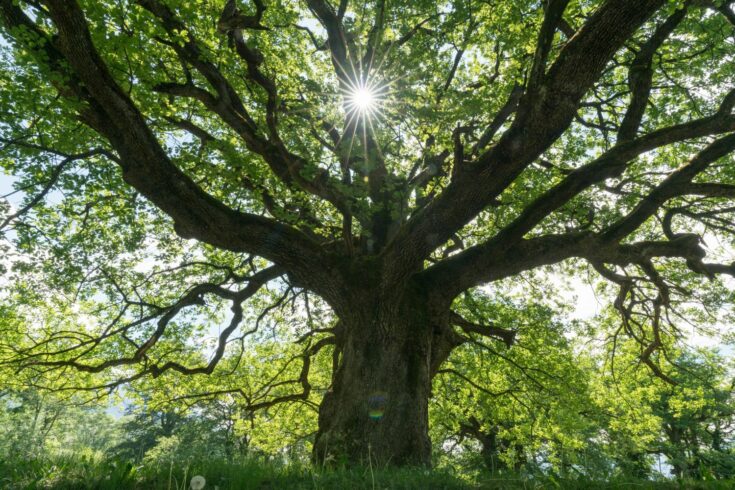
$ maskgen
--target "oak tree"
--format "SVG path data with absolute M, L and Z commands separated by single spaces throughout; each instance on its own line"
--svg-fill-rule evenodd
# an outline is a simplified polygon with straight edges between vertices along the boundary
M 734 11 L 721 0 L 456 0 L 440 3 L 423 0 L 226 0 L 0 0 L 0 141 L 3 167 L 27 197 L 0 221 L 16 255 L 10 281 L 20 288 L 22 302 L 47 302 L 45 292 L 56 292 L 58 315 L 24 337 L 6 331 L 10 359 L 25 369 L 115 377 L 110 385 L 170 373 L 195 376 L 218 372 L 218 363 L 259 329 L 252 305 L 270 311 L 261 294 L 299 294 L 302 308 L 324 303 L 335 321 L 309 321 L 295 340 L 299 351 L 271 382 L 250 404 L 252 410 L 312 396 L 311 359 L 332 349 L 332 377 L 320 403 L 314 458 L 401 464 L 429 464 L 428 406 L 433 380 L 455 348 L 480 338 L 512 345 L 515 333 L 508 326 L 462 315 L 454 300 L 475 288 L 564 260 L 587 264 L 619 290 L 620 332 L 640 343 L 639 359 L 664 379 L 665 336 L 676 333 L 677 309 L 700 282 L 735 272 L 726 255 L 733 231 L 735 121 L 732 79 Z M 215 345 L 202 356 L 192 355 L 193 311 L 224 324 Z

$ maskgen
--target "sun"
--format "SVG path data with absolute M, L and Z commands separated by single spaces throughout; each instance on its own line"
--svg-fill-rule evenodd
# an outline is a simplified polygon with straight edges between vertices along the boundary
M 344 92 L 346 110 L 354 117 L 358 117 L 362 119 L 370 119 L 379 114 L 384 100 L 384 91 L 385 87 L 381 87 L 371 80 L 366 80 L 353 83 L 349 83 Z
M 350 96 L 350 104 L 357 110 L 361 112 L 369 112 L 375 108 L 376 104 L 376 95 L 369 87 L 356 87 Z

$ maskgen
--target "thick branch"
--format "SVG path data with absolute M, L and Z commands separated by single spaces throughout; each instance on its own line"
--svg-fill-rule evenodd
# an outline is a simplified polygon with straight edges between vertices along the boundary
M 735 117 L 731 113 L 735 100 L 735 89 L 724 98 L 717 113 L 713 116 L 658 130 L 642 136 L 632 141 L 619 143 L 592 162 L 569 173 L 558 183 L 526 207 L 520 215 L 490 240 L 458 254 L 454 260 L 461 260 L 460 257 L 468 257 L 462 267 L 453 266 L 445 269 L 439 264 L 431 269 L 444 270 L 445 280 L 450 272 L 461 275 L 486 274 L 469 257 L 509 250 L 540 222 L 580 193 L 595 184 L 622 174 L 627 167 L 628 162 L 643 153 L 659 147 L 690 139 L 731 131 L 735 129 Z M 720 187 L 716 190 L 712 188 L 692 187 L 691 178 L 707 166 L 709 162 L 729 152 L 731 135 L 720 139 L 725 140 L 704 151 L 694 164 L 700 169 L 694 173 L 691 164 L 672 173 L 681 175 L 666 185 L 666 196 L 659 194 L 656 203 L 683 193 L 693 192 L 728 192 Z M 614 237 L 608 236 L 609 241 L 617 241 L 625 234 L 617 233 Z M 639 214 L 639 219 L 643 218 L 644 214 Z M 645 208 L 651 212 L 650 206 Z
M 488 145 L 497 132 L 516 110 L 519 102 L 524 92 L 523 86 L 515 85 L 511 93 L 506 102 L 493 119 L 488 127 L 483 133 L 473 148 L 471 153 L 475 155 L 486 149 Z
M 315 169 L 316 177 L 309 180 L 302 175 L 307 163 L 303 158 L 288 151 L 279 136 L 277 125 L 277 93 L 275 83 L 263 74 L 259 67 L 262 60 L 259 54 L 247 46 L 238 27 L 230 34 L 237 53 L 246 64 L 249 78 L 263 88 L 267 93 L 266 117 L 270 140 L 260 134 L 256 123 L 246 109 L 239 95 L 217 66 L 206 59 L 196 40 L 183 23 L 167 6 L 157 0 L 136 0 L 136 2 L 155 16 L 170 35 L 186 31 L 187 37 L 183 47 L 176 43 L 169 44 L 183 61 L 192 65 L 216 89 L 217 97 L 191 85 L 163 84 L 156 87 L 161 91 L 177 95 L 191 96 L 201 101 L 208 109 L 216 114 L 241 137 L 249 149 L 262 157 L 277 176 L 288 184 L 294 184 L 304 190 L 322 198 L 331 203 L 344 214 L 349 212 L 349 201 L 332 183 L 327 171 L 319 168 Z
M 124 179 L 174 220 L 177 232 L 187 238 L 194 238 L 225 249 L 254 253 L 294 270 L 307 279 L 312 276 L 311 267 L 320 264 L 315 270 L 323 269 L 324 259 L 318 246 L 296 230 L 261 217 L 232 210 L 205 192 L 172 163 L 147 125 L 143 116 L 124 91 L 117 85 L 93 45 L 83 13 L 76 2 L 48 0 L 49 12 L 58 31 L 58 37 L 46 41 L 44 47 L 50 59 L 64 59 L 72 69 L 74 79 L 70 83 L 76 96 L 88 101 L 88 109 L 84 114 L 85 122 L 107 139 L 119 155 Z M 6 24 L 11 28 L 21 27 L 35 29 L 34 25 L 11 0 L 0 0 L 0 5 Z
M 395 261 L 396 265 L 386 279 L 390 282 L 398 281 L 420 267 L 425 258 L 488 205 L 529 165 L 565 131 L 576 114 L 582 96 L 591 87 L 613 55 L 632 34 L 663 4 L 663 0 L 607 0 L 564 47 L 542 81 L 542 88 L 522 100 L 513 124 L 497 143 L 481 156 L 476 164 L 458 176 L 438 198 L 413 216 L 391 243 L 387 252 Z
M 557 210 L 583 191 L 598 183 L 622 175 L 631 160 L 648 151 L 682 141 L 735 130 L 735 116 L 729 114 L 732 97 L 728 96 L 719 112 L 713 116 L 675 126 L 661 129 L 640 137 L 635 140 L 618 144 L 593 161 L 567 174 L 564 179 L 544 193 L 526 207 L 519 216 L 495 236 L 491 241 L 497 244 L 509 244 L 522 237 L 553 212 Z
M 635 207 L 629 214 L 609 227 L 604 233 L 605 239 L 617 241 L 631 233 L 656 212 L 667 200 L 677 196 L 681 186 L 691 182 L 694 177 L 703 171 L 712 163 L 735 150 L 735 134 L 730 134 L 719 139 L 709 145 L 701 151 L 685 165 L 673 172 Z
M 326 31 L 328 38 L 328 43 L 335 72 L 344 88 L 348 88 L 350 83 L 354 83 L 357 79 L 354 72 L 354 67 L 350 60 L 351 51 L 344 29 L 341 16 L 337 14 L 326 0 L 307 0 L 307 4 L 310 9 L 318 19 Z
M 528 82 L 528 92 L 535 92 L 539 87 L 545 74 L 548 58 L 556 31 L 562 19 L 569 0 L 548 0 L 545 4 L 544 18 L 541 27 L 537 43 L 535 55 Z
M 618 131 L 618 141 L 626 141 L 635 137 L 642 120 L 650 96 L 654 71 L 652 66 L 655 53 L 684 18 L 686 14 L 686 6 L 667 18 L 665 22 L 658 26 L 650 39 L 641 46 L 633 61 L 629 70 L 628 81 L 631 92 L 631 99 L 626 113 Z
M 588 232 L 577 232 L 560 235 L 549 235 L 521 240 L 506 248 L 491 243 L 473 247 L 453 256 L 426 270 L 420 275 L 435 290 L 438 299 L 448 305 L 461 292 L 481 284 L 506 278 L 541 266 L 555 264 L 571 258 L 582 258 L 592 263 L 608 263 L 622 265 L 642 262 L 657 257 L 682 258 L 694 272 L 704 273 L 708 265 L 701 262 L 705 254 L 696 235 L 679 235 L 668 241 L 643 241 L 630 244 L 620 244 L 602 235 Z

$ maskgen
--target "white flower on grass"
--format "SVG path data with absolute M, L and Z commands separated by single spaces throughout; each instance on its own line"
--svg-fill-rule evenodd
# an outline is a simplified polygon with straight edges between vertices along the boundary
M 191 490 L 201 490 L 204 488 L 206 481 L 204 477 L 199 475 L 197 475 L 191 478 L 190 486 Z

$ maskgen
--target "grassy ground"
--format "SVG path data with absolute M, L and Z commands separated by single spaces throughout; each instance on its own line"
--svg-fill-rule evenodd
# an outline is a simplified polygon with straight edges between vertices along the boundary
M 356 469 L 348 470 L 321 470 L 248 461 L 237 464 L 201 461 L 185 466 L 164 465 L 144 467 L 117 461 L 97 461 L 90 459 L 63 458 L 52 461 L 0 461 L 0 489 L 92 489 L 109 490 L 145 489 L 188 490 L 192 475 L 202 475 L 207 479 L 205 490 L 288 489 L 478 489 L 650 489 L 654 490 L 675 489 L 729 490 L 735 488 L 735 482 L 655 482 L 626 480 L 607 482 L 598 482 L 586 480 L 561 480 L 550 477 L 536 478 L 488 477 L 473 481 L 468 481 L 444 472 L 415 469 L 391 470 Z

